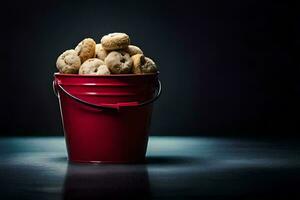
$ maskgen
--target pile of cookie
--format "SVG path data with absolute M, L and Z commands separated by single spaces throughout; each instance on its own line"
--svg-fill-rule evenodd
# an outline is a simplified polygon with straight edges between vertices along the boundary
M 77 45 L 75 49 L 71 49 L 64 52 L 58 57 L 56 64 L 57 68 L 60 73 L 69 74 L 82 74 L 80 75 L 89 74 L 98 75 L 121 74 L 126 74 L 131 73 L 138 74 L 149 73 L 153 73 L 157 72 L 157 68 L 155 63 L 152 59 L 145 57 L 142 50 L 138 47 L 130 44 L 130 39 L 128 35 L 124 33 L 110 33 L 110 34 L 103 36 L 101 40 L 101 43 L 97 44 L 93 39 L 89 38 L 84 39 Z

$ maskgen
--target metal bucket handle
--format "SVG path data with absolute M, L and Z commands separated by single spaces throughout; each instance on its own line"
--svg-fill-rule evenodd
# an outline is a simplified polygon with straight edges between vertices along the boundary
M 119 111 L 121 107 L 141 107 L 152 103 L 157 100 L 160 96 L 161 95 L 162 87 L 160 80 L 157 80 L 156 89 L 156 93 L 154 97 L 141 103 L 137 102 L 124 102 L 113 104 L 106 104 L 98 105 L 91 103 L 90 103 L 79 98 L 74 96 L 67 91 L 59 84 L 54 80 L 53 83 L 53 90 L 55 95 L 59 98 L 59 95 L 57 90 L 58 88 L 66 95 L 76 101 L 80 103 L 97 109 L 102 110 Z

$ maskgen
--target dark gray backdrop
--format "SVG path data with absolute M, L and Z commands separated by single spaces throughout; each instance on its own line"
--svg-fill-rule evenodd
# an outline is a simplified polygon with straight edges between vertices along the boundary
M 1 55 L 2 59 L 1 76 L 1 135 L 62 135 L 62 131 L 57 100 L 51 89 L 52 75 L 56 70 L 55 65 L 57 56 L 64 50 L 75 47 L 78 42 L 87 36 L 99 41 L 102 35 L 112 32 L 125 32 L 129 34 L 133 43 L 141 47 L 145 53 L 154 59 L 159 67 L 164 88 L 163 94 L 155 106 L 151 135 L 256 135 L 290 135 L 299 132 L 298 121 L 298 104 L 299 100 L 298 67 L 293 66 L 292 57 L 292 44 L 299 44 L 296 35 L 296 14 L 292 13 L 287 3 L 274 3 L 268 1 L 186 1 L 65 1 L 47 0 L 49 1 L 15 1 L 3 3 L 1 17 L 2 28 L 1 33 L 2 42 Z

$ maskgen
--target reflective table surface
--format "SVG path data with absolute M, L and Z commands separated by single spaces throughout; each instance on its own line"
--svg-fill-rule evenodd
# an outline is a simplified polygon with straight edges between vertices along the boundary
M 150 137 L 147 155 L 147 164 L 119 164 L 115 165 L 109 164 L 80 164 L 68 163 L 67 158 L 64 137 L 27 137 L 25 138 L 0 138 L 0 183 L 1 199 L 100 199 L 216 199 L 231 199 L 235 197 L 282 197 L 283 199 L 300 197 L 300 142 L 295 140 L 241 139 L 235 139 L 195 137 Z

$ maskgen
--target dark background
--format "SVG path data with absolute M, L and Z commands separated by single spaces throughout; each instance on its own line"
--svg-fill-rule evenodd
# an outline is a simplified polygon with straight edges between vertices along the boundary
M 1 31 L 2 44 L 1 53 L 1 123 L 0 134 L 8 136 L 13 135 L 63 135 L 59 112 L 58 102 L 52 91 L 52 82 L 56 59 L 60 53 L 67 49 L 74 48 L 83 38 L 92 37 L 98 42 L 104 34 L 112 32 L 125 32 L 130 35 L 132 43 L 142 48 L 145 54 L 154 59 L 158 65 L 161 73 L 160 78 L 163 84 L 163 95 L 155 104 L 151 133 L 153 135 L 207 135 L 230 136 L 295 136 L 300 130 L 298 125 L 299 119 L 299 67 L 294 64 L 292 58 L 295 53 L 292 49 L 299 46 L 297 16 L 292 12 L 291 5 L 269 1 L 168 1 L 63 1 L 50 0 L 46 1 L 19 1 L 2 2 L 1 22 L 2 26 Z

